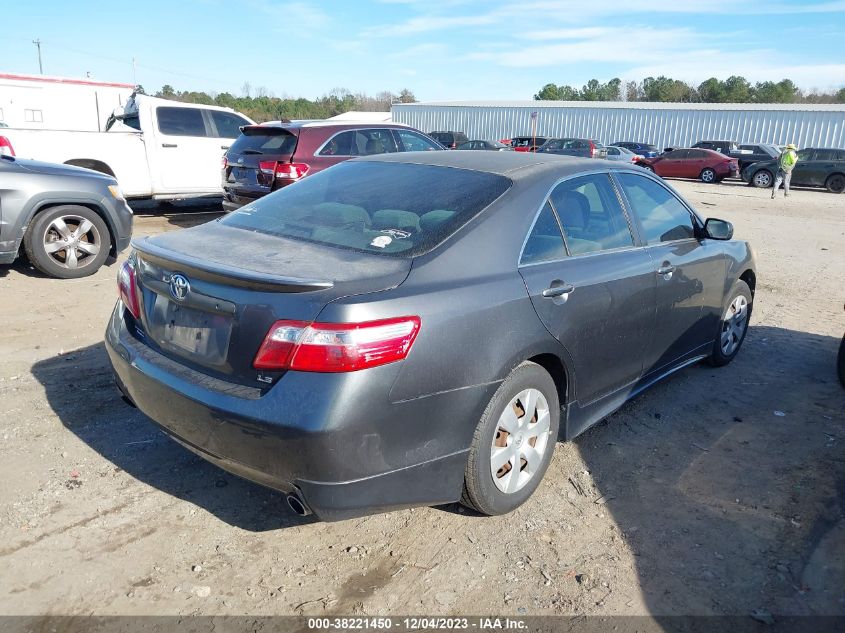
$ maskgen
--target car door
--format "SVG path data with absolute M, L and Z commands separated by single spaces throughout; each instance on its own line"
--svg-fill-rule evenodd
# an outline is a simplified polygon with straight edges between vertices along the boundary
M 816 149 L 814 153 L 813 160 L 808 162 L 806 170 L 806 176 L 802 176 L 802 184 L 806 184 L 812 186 L 824 186 L 826 179 L 833 171 L 835 167 L 834 162 L 837 158 L 838 150 L 832 149 Z M 793 174 L 793 181 L 796 179 Z M 797 169 L 797 163 L 795 169 Z
M 819 151 L 809 148 L 797 152 L 797 161 L 793 169 L 791 180 L 791 185 L 812 185 L 812 173 L 816 170 L 815 159 L 815 154 Z M 775 169 L 779 168 L 776 161 Z
M 648 348 L 655 307 L 655 276 L 651 259 L 644 249 L 635 244 L 630 224 L 611 179 L 607 172 L 565 180 L 557 185 L 542 208 L 525 242 L 519 268 L 536 311 L 548 330 L 566 349 L 573 364 L 577 384 L 575 396 L 581 407 L 637 380 L 643 368 L 643 357 Z
M 653 178 L 629 172 L 619 172 L 615 176 L 619 182 L 630 212 L 636 220 L 641 238 L 647 244 L 646 251 L 652 262 L 652 273 L 656 283 L 656 310 L 652 324 L 653 338 L 646 357 L 645 374 L 659 372 L 692 356 L 708 352 L 717 332 L 723 298 L 726 269 L 726 262 L 721 246 L 712 240 L 700 238 L 700 222 L 682 200 L 667 187 Z
M 683 163 L 682 176 L 688 178 L 698 178 L 701 172 L 709 161 L 710 155 L 706 150 L 698 149 L 685 150 L 688 152 L 688 157 Z
M 155 149 L 158 159 L 159 172 L 164 192 L 180 193 L 185 192 L 214 191 L 221 188 L 220 170 L 221 166 L 221 158 L 224 152 L 221 146 L 230 144 L 214 137 L 210 122 L 204 115 L 204 110 L 200 108 L 169 106 L 157 106 L 156 110 L 157 128 L 156 140 L 158 145 Z
M 677 149 L 666 154 L 663 160 L 658 163 L 660 167 L 654 171 L 663 177 L 679 177 L 682 172 L 682 164 L 689 154 L 690 150 L 684 149 Z

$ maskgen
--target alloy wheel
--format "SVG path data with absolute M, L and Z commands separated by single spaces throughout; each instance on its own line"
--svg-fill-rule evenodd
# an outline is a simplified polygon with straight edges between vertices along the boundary
M 500 491 L 510 494 L 519 491 L 530 481 L 540 468 L 549 443 L 550 419 L 549 405 L 544 395 L 537 389 L 530 388 L 521 392 L 511 399 L 500 415 L 491 449 L 491 473 L 494 483 Z
M 743 295 L 739 295 L 732 302 L 728 308 L 723 318 L 721 337 L 720 343 L 723 356 L 730 356 L 737 348 L 741 342 L 748 324 L 748 303 L 747 298 Z
M 772 186 L 772 178 L 770 174 L 766 171 L 761 171 L 754 174 L 753 179 L 753 184 L 757 187 L 762 188 L 766 188 Z
M 48 225 L 43 237 L 43 249 L 55 263 L 63 268 L 74 269 L 84 267 L 94 260 L 96 255 L 100 252 L 102 241 L 99 231 L 91 221 L 80 216 L 72 215 L 57 217 Z

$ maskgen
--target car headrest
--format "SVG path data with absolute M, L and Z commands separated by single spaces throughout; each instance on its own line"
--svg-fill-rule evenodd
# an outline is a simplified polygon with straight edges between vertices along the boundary
M 587 226 L 590 212 L 589 207 L 589 200 L 584 194 L 574 191 L 566 191 L 562 195 L 556 208 L 560 216 L 561 221 L 564 227 L 572 229 L 583 229 Z
M 355 224 L 359 224 L 366 227 L 370 226 L 370 219 L 369 215 L 364 208 L 354 205 L 332 202 L 326 202 L 315 205 L 313 215 L 315 222 L 324 226 L 341 226 Z
M 408 211 L 393 209 L 382 209 L 374 213 L 372 217 L 372 228 L 376 230 L 395 229 L 415 233 L 420 231 L 420 217 L 413 213 Z
M 436 227 L 450 219 L 456 212 L 442 209 L 438 209 L 426 213 L 419 217 L 419 225 L 423 231 L 430 231 L 435 229 Z

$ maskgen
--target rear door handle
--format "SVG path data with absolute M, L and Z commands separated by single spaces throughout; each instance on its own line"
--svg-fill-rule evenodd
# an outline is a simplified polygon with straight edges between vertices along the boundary
M 664 264 L 659 268 L 657 269 L 657 273 L 661 275 L 669 275 L 675 271 L 676 267 L 672 265 L 668 264 Z
M 559 280 L 554 280 L 548 289 L 543 290 L 542 296 L 546 298 L 553 298 L 567 295 L 575 290 L 573 284 L 567 284 Z
M 162 147 L 165 148 L 176 148 L 177 146 L 177 144 L 162 143 Z

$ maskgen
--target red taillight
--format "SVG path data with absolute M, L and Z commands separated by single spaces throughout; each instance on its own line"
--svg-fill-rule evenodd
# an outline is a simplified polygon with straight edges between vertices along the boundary
M 221 168 L 225 170 L 227 168 L 228 164 L 227 157 L 224 155 L 222 158 Z
M 135 269 L 131 262 L 128 260 L 123 263 L 118 272 L 118 289 L 120 298 L 126 308 L 136 319 L 140 318 L 140 304 L 138 299 Z
M 261 172 L 269 175 L 273 174 L 275 178 L 281 178 L 295 180 L 304 177 L 310 169 L 310 165 L 303 163 L 291 163 L 271 161 L 259 161 L 259 168 Z
M 5 155 L 14 157 L 16 155 L 12 145 L 9 139 L 4 136 L 0 136 L 0 155 Z
M 596 153 L 596 148 L 595 144 L 591 141 L 589 141 L 590 149 L 590 154 L 591 158 L 595 158 L 597 151 Z
M 355 371 L 389 363 L 404 359 L 409 352 L 420 327 L 420 317 L 412 316 L 358 323 L 311 323 L 299 321 L 278 321 L 272 325 L 254 360 L 253 366 L 257 369 L 276 370 L 290 369 L 298 371 L 321 372 L 340 372 Z

